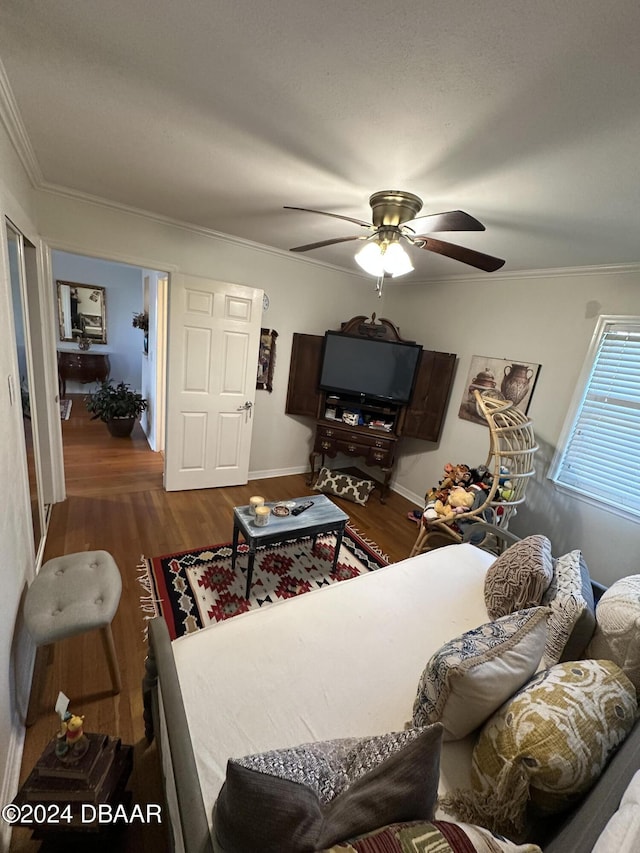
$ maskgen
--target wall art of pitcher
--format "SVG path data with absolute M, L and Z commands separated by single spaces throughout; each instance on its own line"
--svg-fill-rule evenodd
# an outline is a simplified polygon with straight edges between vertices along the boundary
M 512 401 L 517 406 L 525 397 L 529 389 L 530 381 L 534 373 L 533 369 L 524 364 L 513 363 L 504 367 L 504 375 L 501 385 L 501 390 L 504 397 Z

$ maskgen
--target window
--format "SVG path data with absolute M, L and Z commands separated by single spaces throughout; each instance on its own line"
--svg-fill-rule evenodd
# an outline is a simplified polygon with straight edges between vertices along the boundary
M 640 518 L 640 317 L 621 317 L 603 316 L 599 320 L 578 388 L 578 394 L 569 412 L 549 475 L 556 484 L 598 502 Z

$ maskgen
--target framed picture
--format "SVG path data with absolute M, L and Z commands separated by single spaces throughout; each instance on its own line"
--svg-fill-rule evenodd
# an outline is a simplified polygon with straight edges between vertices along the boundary
M 486 426 L 488 422 L 477 409 L 474 391 L 477 390 L 482 394 L 510 401 L 526 415 L 540 370 L 540 364 L 483 356 L 473 356 L 471 362 L 459 411 L 459 417 Z

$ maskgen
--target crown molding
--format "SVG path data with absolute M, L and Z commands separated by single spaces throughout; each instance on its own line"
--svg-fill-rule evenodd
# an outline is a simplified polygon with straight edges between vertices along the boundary
M 116 211 L 233 245 L 293 261 L 305 265 L 311 265 L 349 276 L 360 282 L 370 282 L 372 278 L 357 270 L 350 270 L 315 258 L 292 254 L 288 251 L 269 246 L 180 220 L 62 186 L 46 182 L 23 122 L 3 64 L 0 58 L 0 120 L 4 126 L 16 153 L 34 189 L 38 191 Z M 640 272 L 640 262 L 631 264 L 618 264 L 508 271 L 504 269 L 492 274 L 489 280 L 486 274 L 473 273 L 445 275 L 426 278 L 393 280 L 394 287 L 445 283 L 484 282 L 490 280 L 521 279 L 617 274 L 626 272 L 636 274 Z
M 489 275 L 485 274 L 473 273 L 434 277 L 426 279 L 405 281 L 398 280 L 397 284 L 401 286 L 412 285 L 423 285 L 445 283 L 485 282 L 497 280 L 513 280 L 558 277 L 570 277 L 596 275 L 605 275 L 625 273 L 636 274 L 640 273 L 640 262 L 633 263 L 550 268 L 543 268 L 527 270 L 501 270 Z
M 210 239 L 214 239 L 228 244 L 295 261 L 306 265 L 310 264 L 350 276 L 361 281 L 370 281 L 370 277 L 355 271 L 350 271 L 336 265 L 309 257 L 308 258 L 293 254 L 286 250 L 268 246 L 243 238 L 231 235 L 198 225 L 132 206 L 51 183 L 41 181 L 36 188 L 41 192 L 112 210 L 178 229 Z
M 37 188 L 43 183 L 43 175 L 23 122 L 4 67 L 0 59 L 0 120 L 4 126 L 15 151 L 33 187 Z

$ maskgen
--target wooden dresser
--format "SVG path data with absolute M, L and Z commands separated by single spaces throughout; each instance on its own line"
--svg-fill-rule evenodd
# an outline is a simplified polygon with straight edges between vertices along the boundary
M 103 381 L 108 378 L 110 371 L 110 362 L 108 354 L 68 351 L 58 351 L 58 371 L 61 397 L 66 397 L 66 380 L 77 381 L 84 384 L 96 381 Z

